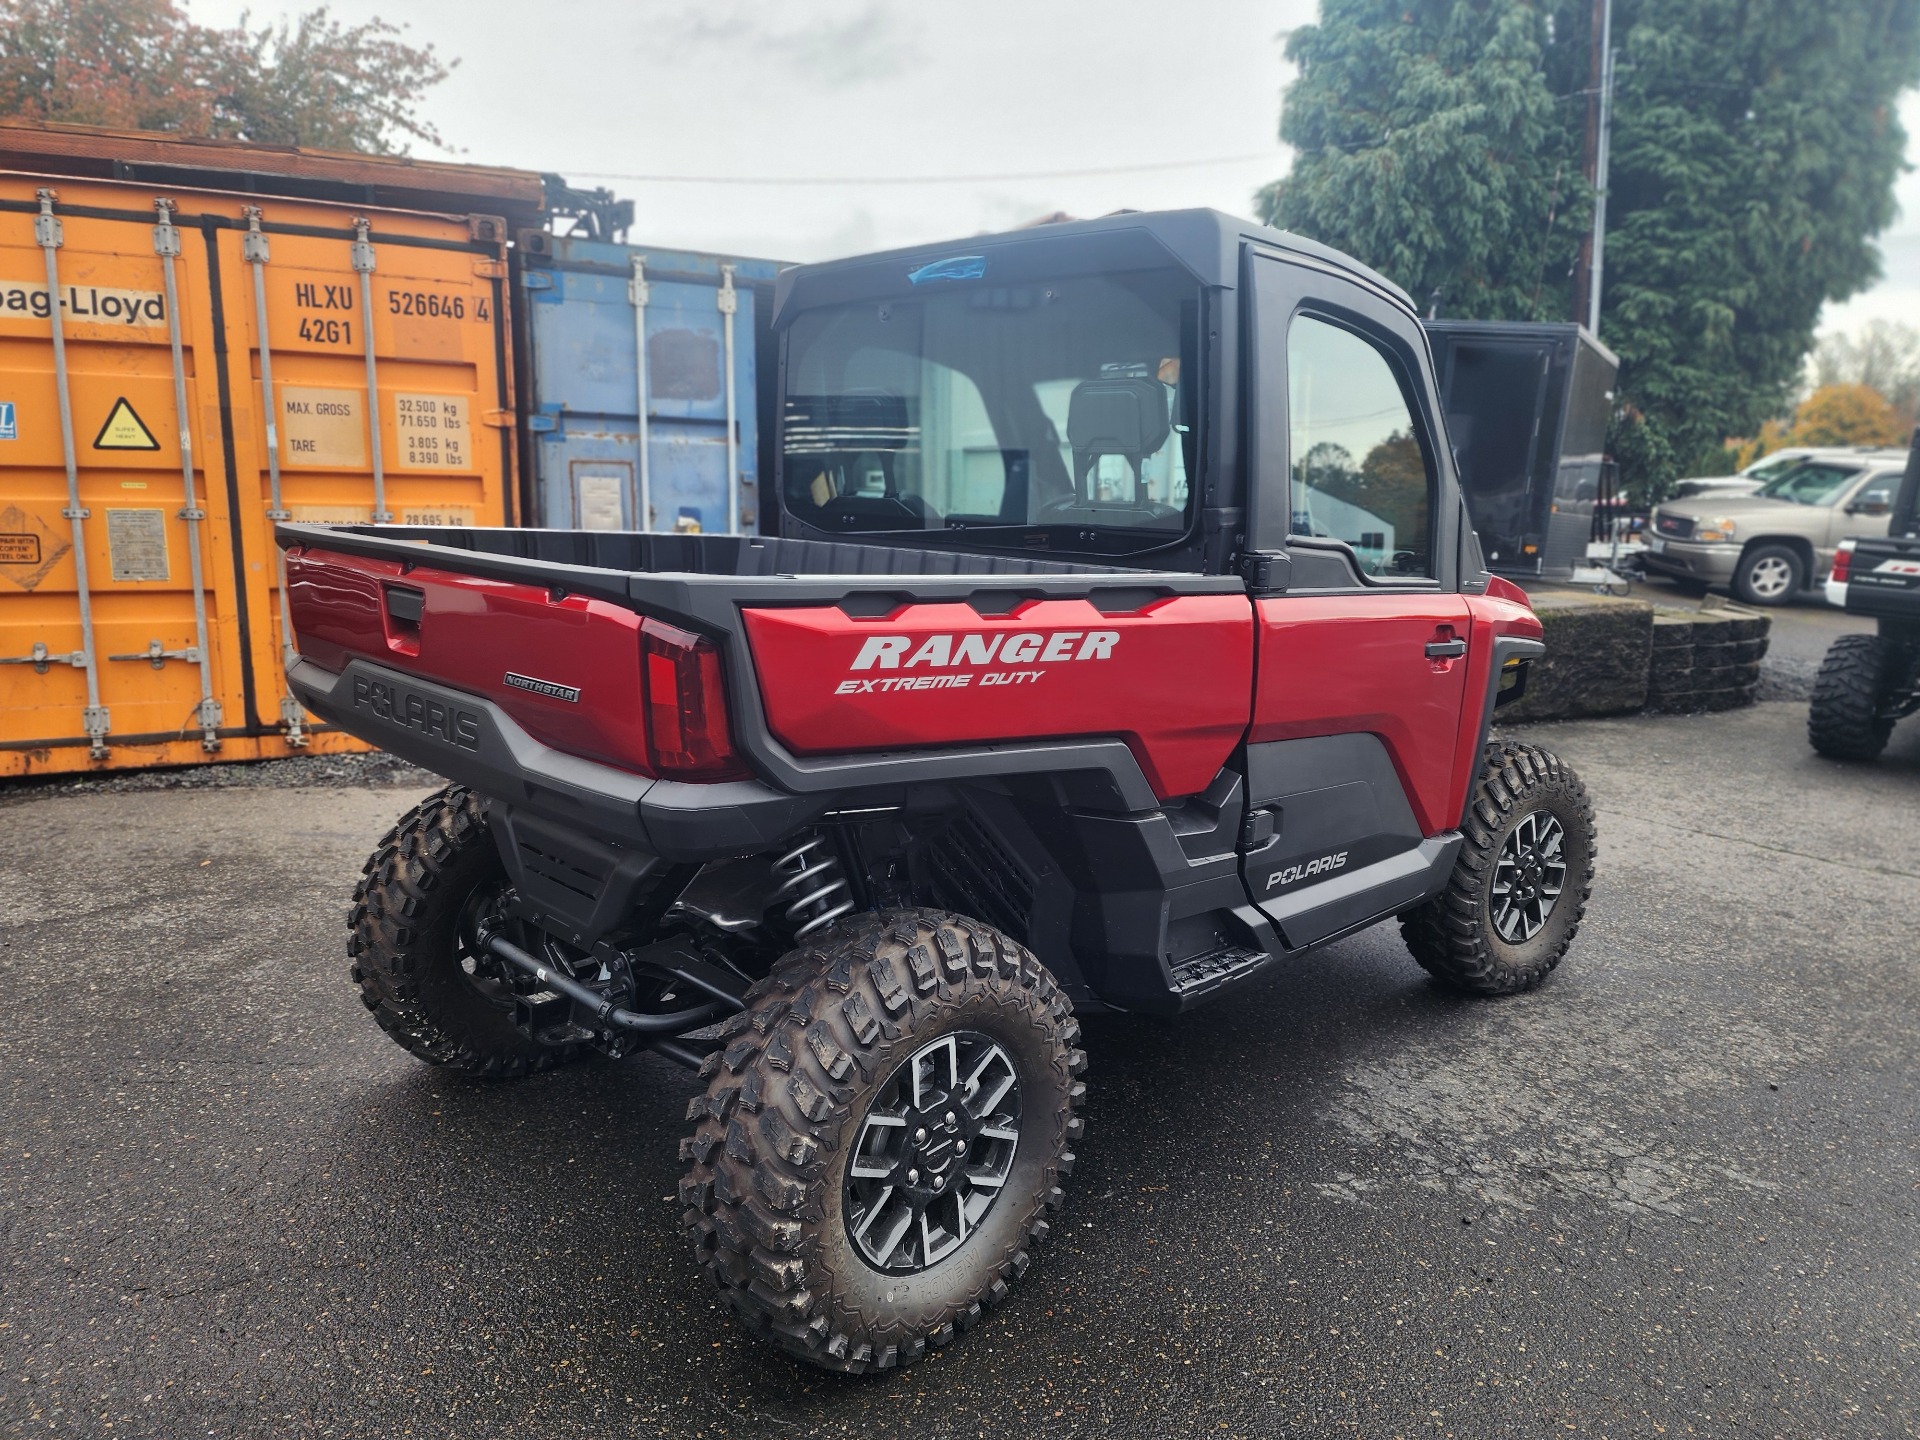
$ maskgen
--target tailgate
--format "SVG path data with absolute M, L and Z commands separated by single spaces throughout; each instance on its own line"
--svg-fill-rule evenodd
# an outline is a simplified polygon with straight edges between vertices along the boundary
M 1920 540 L 1864 538 L 1854 541 L 1853 557 L 1847 580 L 1847 610 L 1857 612 L 1920 621 Z
M 288 551 L 286 559 L 290 613 L 303 657 L 336 674 L 356 658 L 490 700 L 535 738 L 558 751 L 648 774 L 641 681 L 641 615 L 607 601 L 526 584 L 315 548 Z M 400 721 L 425 733 L 448 723 L 434 707 Z M 459 745 L 457 735 L 436 736 Z

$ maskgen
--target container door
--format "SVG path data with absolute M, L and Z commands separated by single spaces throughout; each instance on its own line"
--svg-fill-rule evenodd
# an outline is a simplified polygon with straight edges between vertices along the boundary
M 733 263 L 711 257 L 551 239 L 552 261 L 524 273 L 534 382 L 536 503 L 540 524 L 561 528 L 714 533 L 754 529 L 758 504 L 754 292 L 734 283 Z M 739 488 L 735 509 L 729 511 L 729 476 Z
M 739 344 L 739 335 L 752 336 L 752 293 L 738 290 L 731 378 L 724 312 L 717 307 L 715 288 L 670 280 L 652 285 L 647 320 L 647 367 L 652 406 L 650 441 L 654 529 L 681 531 L 727 531 L 728 523 L 728 468 L 747 465 L 752 446 L 739 446 L 737 428 L 729 447 L 730 422 L 736 426 L 740 397 L 753 395 L 752 346 Z M 757 494 L 757 481 L 749 473 L 742 488 L 743 497 Z M 729 406 L 730 380 L 735 398 L 733 414 Z
M 511 522 L 511 399 L 505 368 L 504 253 L 499 242 L 470 240 L 466 223 L 442 217 L 375 214 L 370 224 L 342 213 L 268 200 L 260 209 L 235 210 L 216 240 L 231 342 L 233 441 L 254 606 L 255 724 L 279 729 L 266 743 L 265 754 L 296 747 L 340 748 L 348 739 L 316 728 L 286 689 L 283 666 L 289 635 L 272 520 L 438 526 L 498 525 Z
M 168 208 L 141 209 L 131 194 L 72 186 L 50 210 L 34 200 L 30 182 L 14 181 L 0 217 L 0 672 L 0 774 L 175 763 L 252 753 L 242 733 L 245 664 L 232 552 L 205 239 Z

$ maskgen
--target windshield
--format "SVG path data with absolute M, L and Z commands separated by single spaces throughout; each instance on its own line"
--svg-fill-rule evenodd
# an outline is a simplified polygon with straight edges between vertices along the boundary
M 1738 473 L 1743 477 L 1765 481 L 1792 470 L 1805 463 L 1803 454 L 1788 454 L 1773 457 L 1751 464 Z
M 1811 506 L 1824 506 L 1834 503 L 1848 484 L 1860 474 L 1860 467 L 1817 462 L 1807 462 L 1790 468 L 1762 485 L 1756 493 L 1761 496 Z
M 1178 271 L 1155 271 L 1061 278 L 1009 286 L 959 285 L 926 296 L 863 302 L 802 313 L 789 332 L 783 423 L 783 493 L 788 510 L 806 523 L 840 532 L 987 526 L 1054 527 L 1171 537 L 1184 531 L 1190 500 L 1197 286 Z

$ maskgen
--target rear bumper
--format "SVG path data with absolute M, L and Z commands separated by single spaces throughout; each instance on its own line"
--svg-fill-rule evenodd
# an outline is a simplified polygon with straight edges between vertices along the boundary
M 1666 575 L 1695 579 L 1710 583 L 1725 583 L 1732 579 L 1741 551 L 1740 545 L 1729 543 L 1706 543 L 1663 539 L 1662 548 L 1656 551 L 1650 542 L 1642 556 L 1642 564 L 1647 570 Z
M 560 752 L 538 741 L 489 700 L 356 659 L 336 674 L 302 659 L 288 671 L 289 686 L 311 711 L 354 735 L 418 765 L 520 809 L 620 845 L 644 849 L 670 860 L 698 861 L 762 850 L 811 821 L 826 805 L 825 797 L 794 796 L 755 780 L 699 784 L 649 778 Z

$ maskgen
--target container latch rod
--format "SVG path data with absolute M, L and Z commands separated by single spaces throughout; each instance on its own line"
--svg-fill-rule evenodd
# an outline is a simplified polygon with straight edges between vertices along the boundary
M 372 277 L 375 267 L 375 252 L 370 240 L 370 220 L 358 217 L 354 222 L 355 237 L 350 250 L 351 267 L 360 276 L 363 322 L 363 332 L 374 498 L 372 521 L 376 524 L 390 524 L 393 517 L 386 507 L 380 397 L 377 378 Z
M 650 424 L 646 316 L 650 295 L 650 287 L 645 277 L 645 256 L 636 254 L 631 257 L 632 275 L 628 285 L 628 292 L 635 316 L 638 470 L 637 516 L 634 528 L 642 533 L 652 529 L 652 508 L 650 478 Z
M 179 233 L 173 222 L 174 201 L 158 197 L 154 202 L 157 220 L 152 237 L 155 253 L 161 258 L 174 386 L 184 504 L 177 515 L 186 522 L 196 641 L 194 660 L 200 670 L 201 696 L 196 712 L 204 751 L 211 754 L 221 748 L 222 707 L 213 692 L 202 547 L 202 528 L 207 516 L 197 499 L 175 263 L 181 252 Z
M 41 209 L 34 222 L 35 240 L 44 252 L 49 301 L 50 327 L 68 503 L 61 513 L 71 524 L 73 561 L 82 638 L 78 667 L 84 671 L 87 701 L 83 711 L 83 728 L 88 740 L 90 759 L 103 760 L 109 756 L 106 738 L 110 730 L 110 712 L 100 702 L 98 668 L 94 662 L 95 646 L 84 524 L 90 513 L 81 503 L 78 480 L 78 460 L 74 438 L 57 254 L 63 243 L 63 224 L 53 210 L 57 192 L 43 188 L 35 192 Z
M 270 261 L 270 243 L 262 228 L 262 212 L 259 206 L 244 206 L 243 213 L 248 225 L 242 252 L 253 273 L 262 406 L 270 486 L 270 506 L 266 516 L 275 523 L 292 518 L 285 504 L 278 443 L 277 412 L 272 375 L 272 343 L 269 322 L 265 270 Z M 285 555 L 276 545 L 278 573 L 278 603 L 281 632 L 281 660 L 283 675 L 299 660 L 290 614 Z M 286 728 L 285 743 L 292 748 L 306 748 L 305 709 L 289 688 L 284 688 L 280 700 L 281 719 Z

